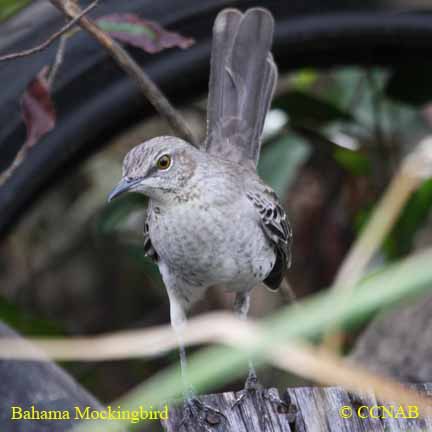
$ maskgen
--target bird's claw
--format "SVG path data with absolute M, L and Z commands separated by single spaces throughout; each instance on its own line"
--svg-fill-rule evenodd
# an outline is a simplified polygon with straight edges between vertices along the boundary
M 243 401 L 247 397 L 251 397 L 255 395 L 259 397 L 259 393 L 262 394 L 264 390 L 262 386 L 258 381 L 256 374 L 252 372 L 250 372 L 247 378 L 245 383 L 244 388 L 241 392 L 240 396 L 236 399 L 231 408 L 233 409 Z
M 202 429 L 202 430 L 210 432 L 213 430 L 212 427 L 219 425 L 223 419 L 226 420 L 226 416 L 220 411 L 210 406 L 199 400 L 196 396 L 192 396 L 187 398 L 184 405 L 184 415 L 182 420 L 180 423 L 180 428 L 186 425 L 189 419 L 193 419 L 195 425 L 197 422 Z
M 263 398 L 261 399 L 267 400 L 273 404 L 277 405 L 278 411 L 284 411 L 289 409 L 289 405 L 281 399 L 276 393 L 275 389 L 269 389 L 259 388 L 255 389 L 245 388 L 241 392 L 240 396 L 236 399 L 231 408 L 234 408 L 242 402 L 246 397 L 250 397 L 255 394 L 259 392 L 262 394 L 256 396 Z
M 268 414 L 264 410 L 265 401 L 269 401 L 270 403 L 275 404 L 278 413 L 284 413 L 288 412 L 290 407 L 287 403 L 280 399 L 275 389 L 266 389 L 259 383 L 255 374 L 250 374 L 247 379 L 244 388 L 240 393 L 239 397 L 236 399 L 231 408 L 233 409 L 240 405 L 244 402 L 246 398 L 251 398 L 253 397 L 257 399 L 259 410 L 260 408 L 260 417 L 264 422 L 263 430 L 265 430 L 266 426 L 271 424 Z

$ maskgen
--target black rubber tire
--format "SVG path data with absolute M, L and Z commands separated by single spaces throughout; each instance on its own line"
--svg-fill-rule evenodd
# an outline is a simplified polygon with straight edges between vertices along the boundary
M 92 409 L 99 410 L 103 409 L 103 405 L 90 394 L 65 371 L 57 365 L 50 361 L 20 361 L 12 359 L 0 359 L 0 377 L 3 388 L 8 390 L 0 392 L 0 431 L 19 432 L 24 430 L 28 432 L 38 432 L 49 431 L 64 432 L 72 430 L 73 426 L 77 426 L 78 422 L 74 418 L 61 420 L 28 420 L 18 421 L 11 418 L 12 406 L 18 406 L 27 411 L 33 404 L 36 410 L 56 410 L 74 412 L 77 406 L 83 411 L 89 405 Z M 18 334 L 0 321 L 0 337 L 5 338 L 18 338 L 24 344 L 26 343 Z M 23 429 L 23 421 L 25 421 L 25 426 Z
M 324 11 L 321 0 L 273 1 L 182 0 L 180 9 L 178 0 L 129 0 L 125 1 L 105 0 L 92 15 L 99 16 L 116 11 L 136 12 L 169 28 L 195 38 L 197 43 L 188 50 L 169 50 L 157 55 L 147 55 L 136 49 L 129 50 L 176 106 L 181 106 L 205 94 L 207 90 L 211 29 L 215 14 L 224 7 L 230 6 L 242 9 L 257 5 L 266 7 L 273 12 L 277 24 L 274 48 L 275 57 L 281 72 L 303 67 L 324 67 L 353 64 L 360 65 L 402 65 L 424 63 L 426 55 L 432 51 L 432 16 L 416 13 L 404 14 L 377 8 L 367 10 L 365 1 L 343 1 L 343 10 L 340 0 L 327 0 Z M 133 83 L 112 61 L 96 42 L 81 32 L 69 41 L 64 63 L 54 87 L 54 97 L 58 112 L 58 122 L 54 130 L 41 140 L 13 175 L 0 189 L 0 236 L 5 235 L 17 222 L 19 218 L 47 187 L 53 186 L 72 167 L 81 162 L 93 152 L 103 147 L 109 138 L 152 114 L 153 110 L 145 101 Z M 27 84 L 45 64 L 50 64 L 55 54 L 56 45 L 42 52 L 29 57 L 0 65 L 0 171 L 9 164 L 25 139 L 25 131 L 19 112 L 19 98 Z M 30 47 L 43 40 L 64 22 L 60 14 L 45 0 L 35 2 L 21 14 L 0 27 L 0 52 L 5 53 Z

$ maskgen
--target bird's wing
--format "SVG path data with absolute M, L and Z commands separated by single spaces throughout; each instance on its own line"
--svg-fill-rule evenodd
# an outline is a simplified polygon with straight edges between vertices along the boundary
M 149 229 L 148 220 L 150 211 L 149 213 L 148 211 L 147 218 L 147 219 L 144 225 L 144 249 L 145 255 L 151 258 L 154 262 L 158 262 L 158 257 L 157 253 L 152 244 L 151 241 L 149 233 Z
M 280 204 L 276 194 L 272 189 L 264 185 L 260 185 L 260 187 L 246 193 L 247 197 L 252 203 L 256 210 L 263 230 L 265 234 L 275 248 L 276 256 L 276 260 L 272 270 L 264 282 L 270 289 L 275 290 L 279 287 L 285 274 L 291 263 L 291 248 L 293 235 L 291 227 L 287 219 L 285 211 Z
M 277 69 L 270 52 L 273 36 L 274 21 L 272 15 L 266 10 L 259 8 L 252 8 L 244 14 L 235 9 L 226 9 L 217 16 L 213 30 L 213 36 L 207 117 L 207 138 L 205 144 L 206 151 L 219 157 L 236 162 L 249 162 L 255 167 L 259 157 L 261 137 L 265 118 L 269 108 L 277 80 Z

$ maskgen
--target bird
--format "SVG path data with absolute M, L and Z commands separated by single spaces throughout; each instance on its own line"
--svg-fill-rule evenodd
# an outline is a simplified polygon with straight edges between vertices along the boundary
M 217 285 L 235 293 L 234 310 L 241 318 L 246 318 L 249 309 L 251 290 L 263 282 L 272 291 L 278 289 L 291 263 L 292 230 L 284 210 L 276 194 L 257 174 L 257 165 L 259 158 L 264 121 L 270 108 L 278 77 L 278 71 L 271 52 L 274 28 L 274 19 L 270 12 L 262 8 L 251 8 L 244 12 L 229 8 L 220 12 L 215 19 L 211 51 L 206 140 L 198 147 L 175 136 L 155 137 L 135 147 L 128 152 L 123 161 L 122 179 L 109 195 L 109 200 L 129 191 L 141 193 L 149 198 L 144 231 L 144 251 L 158 266 L 169 298 L 171 323 L 178 337 L 183 380 L 187 388 L 187 362 L 182 336 L 186 323 L 186 315 L 192 305 L 204 296 L 209 287 Z M 190 406 L 207 409 L 195 396 L 193 390 L 188 390 L 186 398 Z M 255 369 L 251 363 L 246 387 L 257 381 Z

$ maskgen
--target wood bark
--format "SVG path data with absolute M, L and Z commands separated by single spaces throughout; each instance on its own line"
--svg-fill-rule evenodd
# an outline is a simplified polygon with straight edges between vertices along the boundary
M 360 397 L 349 393 L 339 387 L 298 387 L 287 389 L 282 395 L 282 399 L 287 405 L 273 403 L 267 398 L 258 398 L 254 395 L 245 399 L 233 409 L 232 406 L 240 393 L 227 393 L 201 396 L 200 400 L 222 412 L 226 418 L 220 417 L 216 420 L 213 415 L 208 416 L 204 426 L 191 417 L 180 429 L 180 424 L 183 418 L 183 406 L 170 407 L 169 418 L 163 425 L 166 432 L 202 432 L 203 430 L 219 432 L 368 432 L 395 432 L 432 431 L 432 418 L 423 418 L 420 413 L 416 418 L 415 409 L 410 413 L 413 418 L 409 418 L 409 407 L 402 407 L 403 414 L 396 405 L 392 408 L 391 404 L 385 404 L 386 409 L 393 410 L 391 414 L 378 408 L 373 408 L 372 415 L 383 418 L 372 418 L 368 409 L 382 405 L 372 393 Z M 417 384 L 409 386 L 424 394 L 432 394 L 432 384 Z M 356 414 L 363 405 L 368 408 L 361 408 L 359 413 L 366 418 L 361 418 Z M 276 389 L 269 389 L 274 395 L 278 394 Z M 352 409 L 352 416 L 348 414 Z M 344 407 L 350 407 L 344 411 Z

